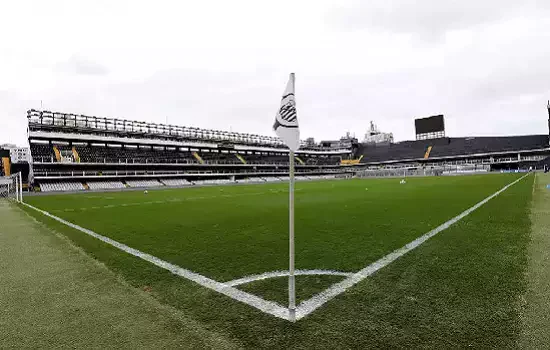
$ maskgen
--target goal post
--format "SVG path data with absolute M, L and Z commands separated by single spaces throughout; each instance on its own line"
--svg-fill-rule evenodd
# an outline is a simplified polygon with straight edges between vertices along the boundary
M 22 178 L 21 173 L 16 173 L 18 174 L 13 174 L 9 176 L 4 177 L 0 177 L 0 198 L 4 198 L 14 200 L 17 202 L 23 202 L 22 187 Z

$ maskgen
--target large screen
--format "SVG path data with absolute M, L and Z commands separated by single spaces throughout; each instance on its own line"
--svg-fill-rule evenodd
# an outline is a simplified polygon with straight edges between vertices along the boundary
M 444 131 L 445 127 L 444 126 L 444 115 L 435 115 L 437 116 L 426 117 L 428 118 L 415 119 L 415 124 L 416 134 L 432 133 Z

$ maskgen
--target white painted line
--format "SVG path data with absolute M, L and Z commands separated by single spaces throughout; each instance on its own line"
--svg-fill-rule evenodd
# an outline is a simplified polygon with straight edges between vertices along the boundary
M 274 302 L 265 300 L 259 297 L 237 289 L 224 283 L 219 282 L 186 269 L 180 267 L 143 252 L 135 249 L 109 238 L 96 233 L 88 229 L 81 227 L 28 204 L 22 203 L 26 206 L 70 227 L 80 231 L 102 241 L 127 253 L 142 259 L 169 271 L 174 274 L 187 279 L 236 300 L 249 305 L 263 312 L 285 320 L 289 319 L 288 309 Z
M 301 303 L 296 310 L 296 319 L 299 320 L 305 317 L 332 299 L 376 272 L 419 246 L 434 236 L 462 219 L 486 203 L 529 175 L 527 174 L 507 185 L 498 191 L 446 222 L 404 246 L 396 250 L 354 274 L 344 280 L 333 285 L 324 291 Z
M 289 272 L 281 271 L 270 272 L 264 274 L 245 277 L 225 283 L 222 283 L 172 264 L 158 258 L 125 245 L 116 241 L 74 224 L 23 202 L 22 204 L 68 226 L 78 230 L 128 253 L 169 271 L 177 275 L 251 306 L 263 312 L 285 320 L 290 320 L 288 309 L 274 302 L 265 300 L 257 296 L 238 290 L 234 286 L 267 278 L 287 276 Z M 300 270 L 307 274 L 327 274 L 347 276 L 344 280 L 333 285 L 324 291 L 301 303 L 296 310 L 296 320 L 302 319 L 335 297 L 348 289 L 422 244 L 426 241 L 465 217 L 530 174 L 526 174 L 465 211 L 420 237 L 355 273 L 349 273 L 326 270 Z
M 233 287 L 257 281 L 273 278 L 281 277 L 285 277 L 289 275 L 289 271 L 274 271 L 256 275 L 252 275 L 226 282 L 225 284 Z M 322 275 L 326 275 L 343 276 L 347 277 L 353 275 L 353 273 L 336 271 L 330 270 L 321 270 L 315 269 L 313 270 L 296 270 L 295 275 L 299 276 Z

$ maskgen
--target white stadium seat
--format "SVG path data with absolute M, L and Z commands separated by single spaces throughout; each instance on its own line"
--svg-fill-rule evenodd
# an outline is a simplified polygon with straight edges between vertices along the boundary
M 129 180 L 125 182 L 131 187 L 139 188 L 140 187 L 157 187 L 164 186 L 162 183 L 157 180 Z
M 96 181 L 92 182 L 87 183 L 90 189 L 92 190 L 113 189 L 121 189 L 125 188 L 124 184 L 120 181 Z
M 189 186 L 193 185 L 193 184 L 185 179 L 162 179 L 160 180 L 164 185 L 169 186 Z
M 59 192 L 76 191 L 80 191 L 85 190 L 85 188 L 81 182 L 50 182 L 48 183 L 44 183 L 40 184 L 40 188 L 42 192 Z

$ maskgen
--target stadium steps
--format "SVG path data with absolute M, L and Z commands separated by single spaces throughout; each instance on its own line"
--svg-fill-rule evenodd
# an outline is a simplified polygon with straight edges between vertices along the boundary
M 305 163 L 302 159 L 297 156 L 295 158 L 301 165 L 305 165 Z
M 57 162 L 60 162 L 61 160 L 61 155 L 59 149 L 55 146 L 53 146 L 54 153 L 56 158 Z
M 197 152 L 194 152 L 192 153 L 193 155 L 200 164 L 204 164 L 204 161 Z
M 247 164 L 246 160 L 239 154 L 235 154 L 238 159 L 244 164 Z
M 3 167 L 4 171 L 4 175 L 6 176 L 10 176 L 11 174 L 11 169 L 10 158 L 6 157 L 3 157 L 2 160 Z
M 75 147 L 73 145 L 72 150 L 72 152 L 75 162 L 80 163 L 80 157 Z
M 424 159 L 428 159 L 430 154 L 433 147 L 433 146 L 430 145 L 426 150 L 426 151 L 424 155 Z

